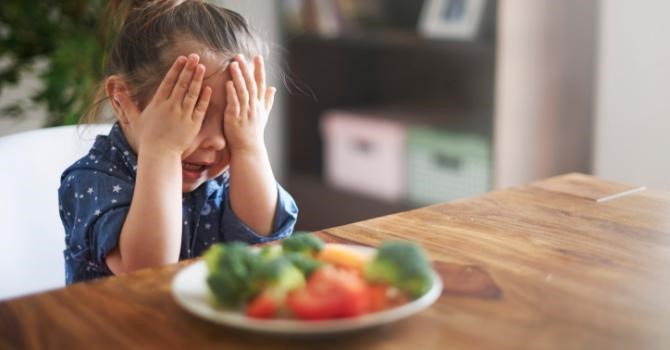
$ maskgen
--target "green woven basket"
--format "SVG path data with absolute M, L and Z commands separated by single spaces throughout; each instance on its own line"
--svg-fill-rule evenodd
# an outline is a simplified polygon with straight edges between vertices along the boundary
M 489 141 L 483 136 L 438 129 L 431 129 L 423 127 L 414 127 L 409 129 L 408 138 L 408 197 L 411 202 L 419 204 L 432 204 L 481 194 L 490 190 L 491 166 Z

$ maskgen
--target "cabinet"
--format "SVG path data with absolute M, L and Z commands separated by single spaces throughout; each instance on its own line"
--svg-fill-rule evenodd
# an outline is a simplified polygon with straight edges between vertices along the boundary
M 488 140 L 492 140 L 494 106 L 496 2 L 489 0 L 478 39 L 474 41 L 443 40 L 421 38 L 415 30 L 389 27 L 358 31 L 327 38 L 312 34 L 295 35 L 286 39 L 289 96 L 287 113 L 288 189 L 297 201 L 300 211 L 297 229 L 314 230 L 335 226 L 412 208 L 418 205 L 405 200 L 391 202 L 380 200 L 350 191 L 342 191 L 329 186 L 324 176 L 323 142 L 319 119 L 328 111 L 336 109 L 376 111 L 383 117 L 386 112 L 389 118 L 399 118 L 408 123 L 431 128 L 442 128 L 479 135 Z

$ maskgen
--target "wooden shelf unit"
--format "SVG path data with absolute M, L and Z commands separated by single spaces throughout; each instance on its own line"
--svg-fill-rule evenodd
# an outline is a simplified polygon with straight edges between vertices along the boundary
M 333 109 L 397 109 L 407 116 L 410 122 L 473 132 L 492 139 L 493 131 L 495 58 L 495 8 L 489 8 L 485 20 L 486 24 L 478 41 L 424 39 L 414 32 L 398 30 L 369 31 L 329 38 L 312 35 L 301 35 L 286 39 L 289 71 L 299 88 L 291 92 L 288 103 L 288 189 L 294 196 L 301 210 L 297 229 L 316 230 L 412 208 L 410 203 L 389 203 L 330 188 L 323 178 L 322 140 L 319 121 L 323 112 Z

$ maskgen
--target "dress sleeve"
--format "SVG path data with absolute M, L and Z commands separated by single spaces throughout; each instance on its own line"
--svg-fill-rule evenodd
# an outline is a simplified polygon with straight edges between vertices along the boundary
M 59 197 L 61 212 L 61 216 L 66 232 L 66 245 L 71 254 L 70 258 L 85 261 L 93 269 L 110 273 L 105 262 L 106 255 L 117 246 L 120 232 L 127 215 L 134 188 L 132 183 L 115 176 L 91 170 L 78 170 L 69 174 L 63 181 L 59 191 Z
M 221 226 L 223 236 L 225 241 L 243 241 L 252 244 L 261 243 L 286 238 L 292 234 L 295 224 L 297 220 L 298 210 L 296 203 L 290 194 L 277 183 L 278 198 L 274 217 L 273 232 L 267 236 L 259 235 L 239 219 L 233 211 L 230 205 L 228 192 L 228 188 L 225 189 L 224 202 Z

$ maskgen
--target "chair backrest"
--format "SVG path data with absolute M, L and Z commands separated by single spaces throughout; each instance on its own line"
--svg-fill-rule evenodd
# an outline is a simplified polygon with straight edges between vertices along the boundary
M 104 125 L 66 126 L 41 129 L 0 137 L 0 163 L 3 169 L 0 173 L 0 299 L 61 287 L 64 283 L 64 231 L 59 214 L 57 190 L 60 184 L 60 174 L 76 160 L 85 155 L 92 145 L 96 135 L 108 133 L 112 125 Z

